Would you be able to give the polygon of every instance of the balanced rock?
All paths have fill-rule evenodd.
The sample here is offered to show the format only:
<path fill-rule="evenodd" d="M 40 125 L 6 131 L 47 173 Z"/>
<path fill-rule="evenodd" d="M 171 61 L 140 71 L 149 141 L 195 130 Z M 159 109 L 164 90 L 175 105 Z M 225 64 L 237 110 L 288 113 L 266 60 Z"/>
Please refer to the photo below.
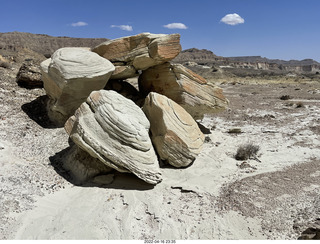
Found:
<path fill-rule="evenodd" d="M 17 78 L 16 80 L 19 86 L 21 86 L 29 89 L 36 88 L 42 88 L 43 86 L 43 82 L 41 78 L 41 71 L 39 65 L 36 65 L 32 59 L 26 59 L 22 64 L 17 74 Z"/>
<path fill-rule="evenodd" d="M 192 163 L 201 151 L 204 140 L 204 135 L 203 135 L 194 119 L 179 105 L 170 99 L 162 95 L 152 92 L 146 98 L 143 110 L 150 122 L 151 127 L 150 128 L 152 141 L 161 159 L 176 167 L 186 167 Z"/>
<path fill-rule="evenodd" d="M 228 101 L 224 96 L 221 88 L 208 83 L 204 78 L 188 69 L 180 64 L 171 64 L 168 62 L 150 68 L 142 72 L 138 80 L 140 92 L 146 96 L 150 92 L 156 92 L 166 96 L 180 105 L 195 119 L 202 119 L 205 114 L 210 114 L 218 112 L 225 109 L 228 105 Z"/>
<path fill-rule="evenodd" d="M 161 34 L 142 33 L 134 36 L 125 37 L 105 42 L 92 49 L 92 51 L 109 60 L 114 64 L 116 68 L 114 73 L 110 79 L 123 79 L 138 76 L 138 70 L 144 70 L 148 68 L 174 59 L 181 51 L 180 38 L 180 34 L 169 34 L 171 35 Z"/>
<path fill-rule="evenodd" d="M 115 68 L 111 62 L 90 51 L 83 48 L 61 48 L 54 53 L 51 58 L 46 60 L 41 63 L 42 78 L 46 92 L 50 99 L 48 105 L 48 115 L 56 124 L 63 125 L 68 118 L 73 115 L 75 111 L 87 98 L 92 91 L 103 89 Z"/>
<path fill-rule="evenodd" d="M 130 100 L 126 98 L 114 91 L 101 90 L 92 92 L 88 98 L 76 111 L 75 115 L 70 118 L 65 124 L 65 128 L 71 139 L 81 148 L 108 166 L 122 172 L 131 172 L 146 182 L 152 184 L 158 184 L 161 180 L 161 175 L 158 160 L 149 136 L 150 123 L 141 109 Z"/>

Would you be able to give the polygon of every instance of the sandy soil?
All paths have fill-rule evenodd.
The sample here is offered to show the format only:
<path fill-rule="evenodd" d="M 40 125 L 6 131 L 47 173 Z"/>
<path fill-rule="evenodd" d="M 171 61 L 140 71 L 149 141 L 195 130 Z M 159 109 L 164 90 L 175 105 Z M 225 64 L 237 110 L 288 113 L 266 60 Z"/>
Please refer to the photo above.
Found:
<path fill-rule="evenodd" d="M 15 74 L 17 70 L 12 71 L 0 68 L 0 169 L 0 239 L 215 239 L 297 239 L 301 232 L 320 217 L 320 131 L 319 127 L 320 97 L 320 83 L 270 84 L 244 84 L 226 83 L 221 85 L 231 103 L 230 109 L 213 117 L 205 117 L 201 123 L 211 129 L 201 154 L 191 166 L 184 169 L 162 168 L 163 182 L 153 187 L 146 184 L 132 175 L 113 172 L 100 184 L 87 183 L 81 186 L 75 184 L 71 176 L 60 165 L 69 149 L 68 137 L 63 128 L 56 128 L 49 123 L 44 112 L 45 93 L 42 89 L 28 90 L 18 87 L 15 82 Z M 257 159 L 247 160 L 247 168 L 242 168 L 243 162 L 235 160 L 234 156 L 239 146 L 247 142 L 252 142 L 260 147 Z M 240 128 L 241 134 L 230 134 L 229 129 Z M 293 99 L 287 100 L 280 100 L 282 95 L 288 95 Z"/>

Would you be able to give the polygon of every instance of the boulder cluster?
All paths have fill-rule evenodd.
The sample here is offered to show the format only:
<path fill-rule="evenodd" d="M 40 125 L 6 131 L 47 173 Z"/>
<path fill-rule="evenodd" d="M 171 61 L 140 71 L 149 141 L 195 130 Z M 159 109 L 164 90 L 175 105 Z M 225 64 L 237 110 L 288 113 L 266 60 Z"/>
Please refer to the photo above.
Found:
<path fill-rule="evenodd" d="M 151 184 L 156 184 L 162 181 L 159 160 L 175 167 L 185 167 L 190 165 L 201 151 L 204 140 L 204 136 L 198 126 L 196 119 L 202 119 L 205 114 L 211 114 L 226 108 L 228 103 L 220 88 L 209 83 L 202 77 L 181 65 L 169 63 L 181 52 L 180 34 L 157 34 L 143 33 L 138 35 L 121 38 L 104 42 L 91 50 L 84 48 L 60 48 L 48 59 L 41 63 L 41 71 L 44 88 L 49 98 L 47 108 L 49 118 L 59 126 L 63 126 L 74 143 L 80 148 L 75 151 L 83 150 L 104 165 L 105 171 L 109 168 L 122 172 L 131 172 L 144 181 Z M 138 77 L 136 85 L 129 84 L 126 79 Z"/>

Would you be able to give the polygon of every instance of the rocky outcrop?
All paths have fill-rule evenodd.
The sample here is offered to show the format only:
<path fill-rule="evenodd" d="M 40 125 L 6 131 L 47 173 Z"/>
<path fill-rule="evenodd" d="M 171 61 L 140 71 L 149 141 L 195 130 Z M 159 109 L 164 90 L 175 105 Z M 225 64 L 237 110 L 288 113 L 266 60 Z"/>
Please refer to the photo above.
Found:
<path fill-rule="evenodd" d="M 167 62 L 163 64 L 152 67 L 142 72 L 142 73 L 139 77 L 139 89 L 145 96 L 150 92 L 156 92 L 166 96 L 182 106 L 187 112 L 191 114 L 194 119 L 202 119 L 205 114 L 211 114 L 225 109 L 228 105 L 228 101 L 224 96 L 221 88 L 208 83 L 204 78 L 196 74 L 182 65 L 178 64 L 171 64 Z"/>
<path fill-rule="evenodd" d="M 169 98 L 159 94 L 151 92 L 147 97 L 144 104 L 143 109 L 150 122 L 151 126 L 150 128 L 152 141 L 161 159 L 176 167 L 186 167 L 192 163 L 201 151 L 204 141 L 204 137 L 197 124 L 191 116 L 180 106 Z"/>
<path fill-rule="evenodd" d="M 180 38 L 180 34 L 170 34 L 172 35 L 158 34 L 142 33 L 137 35 L 117 39 L 108 41 L 105 42 L 92 49 L 92 51 L 109 60 L 115 65 L 116 69 L 111 79 L 124 79 L 137 76 L 139 75 L 138 70 L 144 70 L 148 68 L 174 59 L 181 51 Z"/>
<path fill-rule="evenodd" d="M 170 35 L 144 33 L 137 35 L 118 39 L 105 42 L 91 50 L 81 48 L 63 48 L 56 51 L 51 58 L 41 63 L 42 77 L 45 89 L 49 98 L 48 106 L 48 116 L 59 125 L 64 124 L 65 129 L 72 140 L 79 148 L 72 147 L 63 167 L 72 173 L 74 179 L 81 183 L 88 180 L 100 182 L 111 182 L 113 177 L 103 176 L 110 168 L 124 173 L 132 173 L 142 180 L 150 184 L 158 184 L 162 179 L 158 158 L 177 168 L 186 167 L 192 164 L 201 151 L 205 139 L 195 119 L 201 119 L 206 114 L 210 114 L 222 110 L 228 105 L 228 101 L 223 95 L 221 89 L 209 83 L 202 77 L 181 65 L 168 62 L 177 56 L 181 50 L 179 33 Z M 140 74 L 139 79 L 124 79 L 134 76 Z"/>
<path fill-rule="evenodd" d="M 34 88 L 42 88 L 43 86 L 43 82 L 41 78 L 41 74 L 40 67 L 33 62 L 33 60 L 29 59 L 30 60 L 25 60 L 21 66 L 17 74 L 17 78 L 16 80 L 19 86 L 20 86 L 31 89 Z"/>
<path fill-rule="evenodd" d="M 51 120 L 55 122 L 58 125 L 63 125 L 68 118 L 73 115 L 75 111 L 87 98 L 92 91 L 103 89 L 114 70 L 114 66 L 109 61 L 90 51 L 82 48 L 61 48 L 55 52 L 51 58 L 42 62 L 41 65 L 42 77 L 45 89 L 47 94 L 50 98 L 48 105 L 48 114 Z"/>
<path fill-rule="evenodd" d="M 149 131 L 150 123 L 141 109 L 130 100 L 126 98 L 114 91 L 101 90 L 92 92 L 85 103 L 83 103 L 72 117 L 65 123 L 65 128 L 71 139 L 81 148 L 86 151 L 92 156 L 98 159 L 109 167 L 113 168 L 121 172 L 131 172 L 146 182 L 151 184 L 155 184 L 161 182 L 161 175 L 157 158 L 149 136 Z"/>

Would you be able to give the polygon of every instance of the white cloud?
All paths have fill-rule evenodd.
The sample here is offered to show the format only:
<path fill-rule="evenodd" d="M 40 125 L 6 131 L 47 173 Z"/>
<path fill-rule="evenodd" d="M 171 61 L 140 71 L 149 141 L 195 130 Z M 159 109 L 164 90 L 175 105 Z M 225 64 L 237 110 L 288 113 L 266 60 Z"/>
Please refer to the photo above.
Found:
<path fill-rule="evenodd" d="M 112 28 L 118 28 L 122 30 L 129 31 L 133 31 L 133 27 L 129 25 L 111 25 Z"/>
<path fill-rule="evenodd" d="M 72 22 L 71 26 L 76 27 L 84 26 L 88 25 L 88 23 L 80 21 L 79 22 L 73 23 Z"/>
<path fill-rule="evenodd" d="M 181 23 L 172 23 L 162 26 L 169 29 L 186 29 L 188 28 L 185 24 Z"/>
<path fill-rule="evenodd" d="M 228 14 L 223 17 L 220 21 L 226 24 L 230 25 L 234 25 L 243 24 L 245 22 L 243 18 L 237 14 L 235 13 L 231 14 Z"/>

